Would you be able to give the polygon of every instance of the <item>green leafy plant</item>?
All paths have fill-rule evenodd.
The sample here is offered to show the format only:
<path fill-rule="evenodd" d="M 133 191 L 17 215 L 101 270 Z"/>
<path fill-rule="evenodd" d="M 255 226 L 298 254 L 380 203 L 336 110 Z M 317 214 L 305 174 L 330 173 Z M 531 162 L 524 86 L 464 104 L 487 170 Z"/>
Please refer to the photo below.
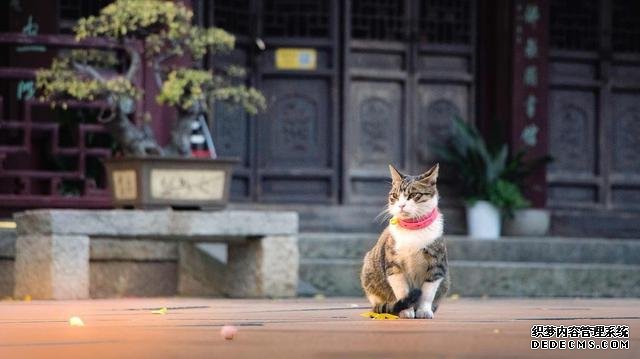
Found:
<path fill-rule="evenodd" d="M 507 163 L 502 176 L 506 179 L 518 185 L 521 189 L 524 188 L 524 180 L 539 168 L 553 161 L 552 156 L 546 155 L 530 159 L 527 159 L 527 148 L 523 148 L 515 153 L 509 160 Z"/>
<path fill-rule="evenodd" d="M 515 180 L 515 177 L 530 169 L 524 167 L 523 155 L 519 154 L 515 158 L 509 159 L 509 150 L 507 145 L 503 144 L 494 149 L 489 147 L 484 139 L 475 126 L 465 122 L 459 118 L 455 118 L 453 124 L 453 133 L 448 143 L 444 146 L 433 147 L 434 151 L 443 161 L 452 165 L 457 172 L 462 193 L 467 202 L 472 203 L 479 200 L 489 201 L 508 215 L 512 215 L 514 210 L 528 206 L 528 201 L 524 198 L 521 188 Z"/>
<path fill-rule="evenodd" d="M 210 105 L 216 101 L 224 101 L 238 104 L 252 115 L 265 108 L 265 99 L 258 91 L 240 84 L 244 72 L 235 66 L 215 67 L 211 70 L 198 69 L 198 63 L 206 53 L 216 54 L 228 52 L 234 49 L 235 37 L 220 28 L 204 28 L 192 25 L 193 12 L 179 2 L 160 0 L 117 0 L 102 9 L 98 15 L 80 19 L 74 29 L 77 41 L 89 38 L 101 38 L 114 41 L 125 54 L 124 58 L 114 50 L 75 50 L 62 53 L 54 60 L 49 68 L 38 71 L 36 81 L 42 100 L 65 109 L 69 100 L 86 101 L 101 100 L 107 102 L 107 107 L 100 116 L 100 120 L 109 130 L 125 155 L 163 155 L 186 156 L 191 155 L 189 139 L 191 132 L 191 123 L 200 115 L 211 110 Z M 143 93 L 143 89 L 137 86 L 135 81 L 144 63 L 151 67 L 159 92 L 156 100 L 160 103 L 175 107 L 178 111 L 178 117 L 168 146 L 162 147 L 157 143 L 150 128 L 148 116 L 142 116 L 145 120 L 139 128 L 131 121 L 136 107 L 135 103 Z"/>
<path fill-rule="evenodd" d="M 487 196 L 488 201 L 492 203 L 502 210 L 507 216 L 512 217 L 513 215 L 513 211 L 517 209 L 526 207 L 530 204 L 524 197 L 520 188 L 514 183 L 504 179 L 499 179 L 489 185 Z"/>

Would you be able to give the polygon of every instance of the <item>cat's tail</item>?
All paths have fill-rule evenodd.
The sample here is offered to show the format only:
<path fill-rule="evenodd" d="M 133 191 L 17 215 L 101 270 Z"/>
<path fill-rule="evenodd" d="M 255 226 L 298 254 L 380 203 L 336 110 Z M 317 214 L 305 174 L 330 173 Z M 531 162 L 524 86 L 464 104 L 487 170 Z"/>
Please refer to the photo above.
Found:
<path fill-rule="evenodd" d="M 386 313 L 396 315 L 403 310 L 410 308 L 418 302 L 422 294 L 422 290 L 416 288 L 411 290 L 406 297 L 402 298 L 395 302 L 391 303 L 382 303 L 378 304 L 373 307 L 372 311 L 376 313 Z"/>

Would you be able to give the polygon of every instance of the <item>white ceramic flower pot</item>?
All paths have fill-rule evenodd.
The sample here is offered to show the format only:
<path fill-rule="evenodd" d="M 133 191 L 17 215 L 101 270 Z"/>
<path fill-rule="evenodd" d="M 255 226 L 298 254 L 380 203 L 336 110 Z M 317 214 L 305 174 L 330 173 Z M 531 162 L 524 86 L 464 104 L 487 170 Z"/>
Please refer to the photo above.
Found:
<path fill-rule="evenodd" d="M 550 213 L 547 209 L 527 208 L 514 211 L 514 218 L 505 218 L 504 223 L 504 234 L 508 236 L 543 236 L 547 234 L 550 226 Z"/>
<path fill-rule="evenodd" d="M 476 201 L 472 206 L 467 206 L 466 211 L 467 217 L 468 233 L 471 238 L 482 239 L 496 239 L 500 237 L 501 227 L 501 215 L 499 209 L 488 201 Z"/>

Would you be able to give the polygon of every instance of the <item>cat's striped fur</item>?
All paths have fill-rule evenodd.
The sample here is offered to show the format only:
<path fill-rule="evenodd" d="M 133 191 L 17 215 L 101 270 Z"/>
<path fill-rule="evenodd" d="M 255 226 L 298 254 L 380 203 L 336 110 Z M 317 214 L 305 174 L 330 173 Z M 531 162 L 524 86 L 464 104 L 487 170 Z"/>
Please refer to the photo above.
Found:
<path fill-rule="evenodd" d="M 410 230 L 391 224 L 383 231 L 376 244 L 365 256 L 361 276 L 362 286 L 375 312 L 397 314 L 406 318 L 432 318 L 441 300 L 448 290 L 449 282 L 445 241 L 442 237 L 443 227 L 442 214 L 426 228 Z M 389 195 L 388 212 L 396 217 L 404 219 L 419 218 L 431 212 L 438 204 L 437 180 L 439 168 L 437 164 L 420 176 L 404 176 L 391 165 L 392 187 Z"/>

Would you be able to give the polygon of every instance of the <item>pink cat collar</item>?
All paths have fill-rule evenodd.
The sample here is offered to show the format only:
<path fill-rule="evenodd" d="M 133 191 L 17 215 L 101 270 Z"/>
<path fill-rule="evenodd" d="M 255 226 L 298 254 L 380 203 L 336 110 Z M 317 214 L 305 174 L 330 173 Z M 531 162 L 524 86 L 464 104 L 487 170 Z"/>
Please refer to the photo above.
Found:
<path fill-rule="evenodd" d="M 402 219 L 394 217 L 389 221 L 393 225 L 398 225 L 405 229 L 414 230 L 421 229 L 425 228 L 429 226 L 437 219 L 440 214 L 438 208 L 434 208 L 431 213 L 422 217 L 417 218 L 413 219 Z"/>

